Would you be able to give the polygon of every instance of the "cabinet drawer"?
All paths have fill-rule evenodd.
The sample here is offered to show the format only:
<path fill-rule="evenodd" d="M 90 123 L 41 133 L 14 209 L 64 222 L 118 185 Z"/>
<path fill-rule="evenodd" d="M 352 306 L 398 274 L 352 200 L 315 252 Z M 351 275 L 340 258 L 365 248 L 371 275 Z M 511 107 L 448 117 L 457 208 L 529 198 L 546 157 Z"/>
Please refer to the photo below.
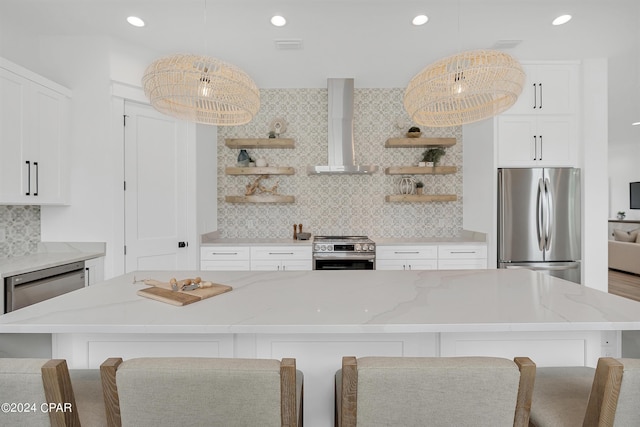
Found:
<path fill-rule="evenodd" d="M 200 267 L 202 271 L 249 271 L 251 268 L 250 262 L 247 258 L 247 260 L 243 260 L 211 261 L 201 261 L 201 267 Z"/>
<path fill-rule="evenodd" d="M 258 246 L 256 247 L 251 247 L 251 259 L 254 260 L 258 259 L 269 260 L 277 260 L 300 259 L 304 260 L 308 259 L 310 262 L 312 255 L 311 250 L 311 246 L 305 246 L 301 247 L 295 246 Z"/>
<path fill-rule="evenodd" d="M 486 259 L 442 259 L 438 261 L 438 270 L 451 270 L 474 269 L 487 269 Z"/>
<path fill-rule="evenodd" d="M 485 246 L 479 246 L 481 245 L 474 246 L 451 245 L 447 246 L 439 246 L 438 251 L 438 260 L 447 259 L 486 259 L 487 250 Z"/>
<path fill-rule="evenodd" d="M 203 261 L 230 260 L 245 260 L 248 262 L 250 258 L 250 248 L 245 246 L 227 247 L 219 246 L 221 247 L 201 247 L 201 255 L 200 259 Z"/>
<path fill-rule="evenodd" d="M 376 246 L 376 262 L 381 259 L 391 259 L 389 260 L 398 259 L 402 260 L 413 259 L 437 259 L 438 255 L 438 246 Z"/>

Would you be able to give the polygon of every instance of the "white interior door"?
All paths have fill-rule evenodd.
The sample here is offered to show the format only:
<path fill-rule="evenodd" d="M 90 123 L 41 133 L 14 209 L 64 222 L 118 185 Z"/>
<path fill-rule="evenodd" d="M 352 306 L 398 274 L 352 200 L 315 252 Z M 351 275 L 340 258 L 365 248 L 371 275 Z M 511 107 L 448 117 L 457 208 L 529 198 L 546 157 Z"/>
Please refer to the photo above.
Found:
<path fill-rule="evenodd" d="M 150 106 L 126 102 L 125 107 L 126 122 L 125 129 L 125 272 L 140 270 L 185 270 L 188 266 L 188 248 L 181 245 L 188 245 L 187 207 L 187 163 L 186 124 L 158 112 Z"/>

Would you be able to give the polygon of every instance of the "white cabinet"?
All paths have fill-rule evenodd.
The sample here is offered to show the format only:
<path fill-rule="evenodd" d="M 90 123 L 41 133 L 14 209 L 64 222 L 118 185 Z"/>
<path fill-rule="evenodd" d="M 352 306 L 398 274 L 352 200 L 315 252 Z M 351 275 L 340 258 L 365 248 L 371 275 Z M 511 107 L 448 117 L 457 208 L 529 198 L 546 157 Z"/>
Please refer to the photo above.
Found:
<path fill-rule="evenodd" d="M 104 257 L 96 258 L 85 260 L 85 286 L 89 286 L 104 281 Z"/>
<path fill-rule="evenodd" d="M 310 245 L 308 246 L 259 246 L 251 247 L 251 270 L 260 270 L 264 271 L 279 270 L 287 271 L 298 270 L 312 270 L 312 250 Z"/>
<path fill-rule="evenodd" d="M 578 133 L 579 67 L 578 63 L 543 63 L 523 65 L 528 76 L 522 93 L 515 105 L 497 118 L 497 158 L 499 167 L 510 167 L 577 166 L 578 158 Z"/>
<path fill-rule="evenodd" d="M 486 245 L 440 245 L 438 248 L 438 270 L 477 269 L 487 269 L 487 249 Z"/>
<path fill-rule="evenodd" d="M 525 83 L 522 92 L 517 101 L 506 113 L 511 114 L 573 114 L 577 111 L 579 87 L 579 66 L 577 62 L 546 62 L 542 63 L 522 63 L 526 76 Z"/>
<path fill-rule="evenodd" d="M 575 117 L 571 115 L 559 116 L 543 116 L 537 117 L 513 115 L 505 115 L 498 118 L 498 164 L 502 167 L 509 166 L 513 167 L 548 166 L 573 166 L 576 160 L 577 140 L 576 135 L 577 129 Z"/>
<path fill-rule="evenodd" d="M 204 271 L 247 271 L 251 269 L 250 250 L 250 246 L 208 246 L 206 247 L 201 247 L 201 262 L 200 269 Z"/>
<path fill-rule="evenodd" d="M 68 190 L 68 155 L 70 91 L 44 79 L 5 60 L 0 59 L 0 204 L 63 204 L 67 202 Z"/>
<path fill-rule="evenodd" d="M 384 246 L 378 245 L 376 248 L 376 270 L 430 270 L 437 269 L 438 246 L 434 245 L 425 245 L 407 246 L 403 245 L 393 246 Z"/>

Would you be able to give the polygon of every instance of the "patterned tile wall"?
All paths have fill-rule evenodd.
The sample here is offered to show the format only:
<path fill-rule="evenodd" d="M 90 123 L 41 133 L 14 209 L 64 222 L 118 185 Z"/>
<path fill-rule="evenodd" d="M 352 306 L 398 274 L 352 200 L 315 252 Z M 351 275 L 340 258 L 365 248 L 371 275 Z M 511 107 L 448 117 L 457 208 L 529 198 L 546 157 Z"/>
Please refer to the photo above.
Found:
<path fill-rule="evenodd" d="M 0 233 L 3 229 L 5 233 L 5 240 L 0 242 L 0 258 L 6 258 L 16 256 L 20 256 L 37 252 L 37 247 L 40 240 L 40 206 L 0 206 Z"/>
<path fill-rule="evenodd" d="M 415 165 L 424 150 L 420 148 L 384 148 L 386 138 L 403 136 L 411 122 L 402 105 L 403 89 L 363 89 L 355 89 L 354 138 L 356 163 L 378 165 L 380 170 L 371 176 L 339 175 L 324 175 L 308 176 L 305 169 L 309 165 L 327 165 L 327 89 L 277 89 L 261 90 L 261 108 L 256 117 L 248 125 L 218 128 L 218 226 L 221 236 L 227 238 L 286 238 L 292 236 L 292 223 L 302 223 L 305 230 L 315 234 L 362 234 L 378 237 L 450 237 L 458 235 L 462 228 L 462 131 L 460 127 L 423 129 L 423 137 L 455 137 L 458 144 L 447 149 L 440 165 L 458 165 L 458 173 L 450 175 L 427 175 L 413 176 L 425 183 L 424 194 L 457 194 L 457 202 L 413 203 L 385 203 L 385 195 L 398 194 L 397 183 L 399 176 L 383 174 L 386 167 Z M 226 166 L 235 166 L 239 150 L 224 146 L 225 138 L 267 138 L 271 120 L 282 117 L 288 124 L 286 131 L 280 136 L 295 139 L 295 149 L 248 149 L 252 158 L 264 158 L 270 166 L 293 166 L 297 172 L 292 176 L 271 176 L 263 185 L 270 187 L 278 183 L 279 194 L 296 196 L 294 204 L 233 204 L 224 201 L 224 195 L 243 195 L 245 185 L 255 176 L 228 176 L 223 173 Z M 406 123 L 401 129 L 397 125 L 398 121 Z"/>

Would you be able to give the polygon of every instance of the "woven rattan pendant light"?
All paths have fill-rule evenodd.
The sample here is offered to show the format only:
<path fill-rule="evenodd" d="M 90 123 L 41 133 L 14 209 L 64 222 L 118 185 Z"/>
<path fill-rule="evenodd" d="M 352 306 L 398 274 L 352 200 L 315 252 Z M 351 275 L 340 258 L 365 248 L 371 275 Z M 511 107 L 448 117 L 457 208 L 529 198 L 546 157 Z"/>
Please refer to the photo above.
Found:
<path fill-rule="evenodd" d="M 158 59 L 147 67 L 142 80 L 143 89 L 152 106 L 161 112 L 174 117 L 198 123 L 214 125 L 241 125 L 249 122 L 259 110 L 260 101 L 258 88 L 252 80 L 244 71 L 233 65 L 211 57 L 185 54 L 177 54 Z"/>
<path fill-rule="evenodd" d="M 475 50 L 461 53 L 438 61 L 426 67 L 410 81 L 404 95 L 404 106 L 413 121 L 417 124 L 430 127 L 442 127 L 457 126 L 478 121 L 499 114 L 513 105 L 522 91 L 525 78 L 525 74 L 520 64 L 508 54 L 494 50 Z"/>

